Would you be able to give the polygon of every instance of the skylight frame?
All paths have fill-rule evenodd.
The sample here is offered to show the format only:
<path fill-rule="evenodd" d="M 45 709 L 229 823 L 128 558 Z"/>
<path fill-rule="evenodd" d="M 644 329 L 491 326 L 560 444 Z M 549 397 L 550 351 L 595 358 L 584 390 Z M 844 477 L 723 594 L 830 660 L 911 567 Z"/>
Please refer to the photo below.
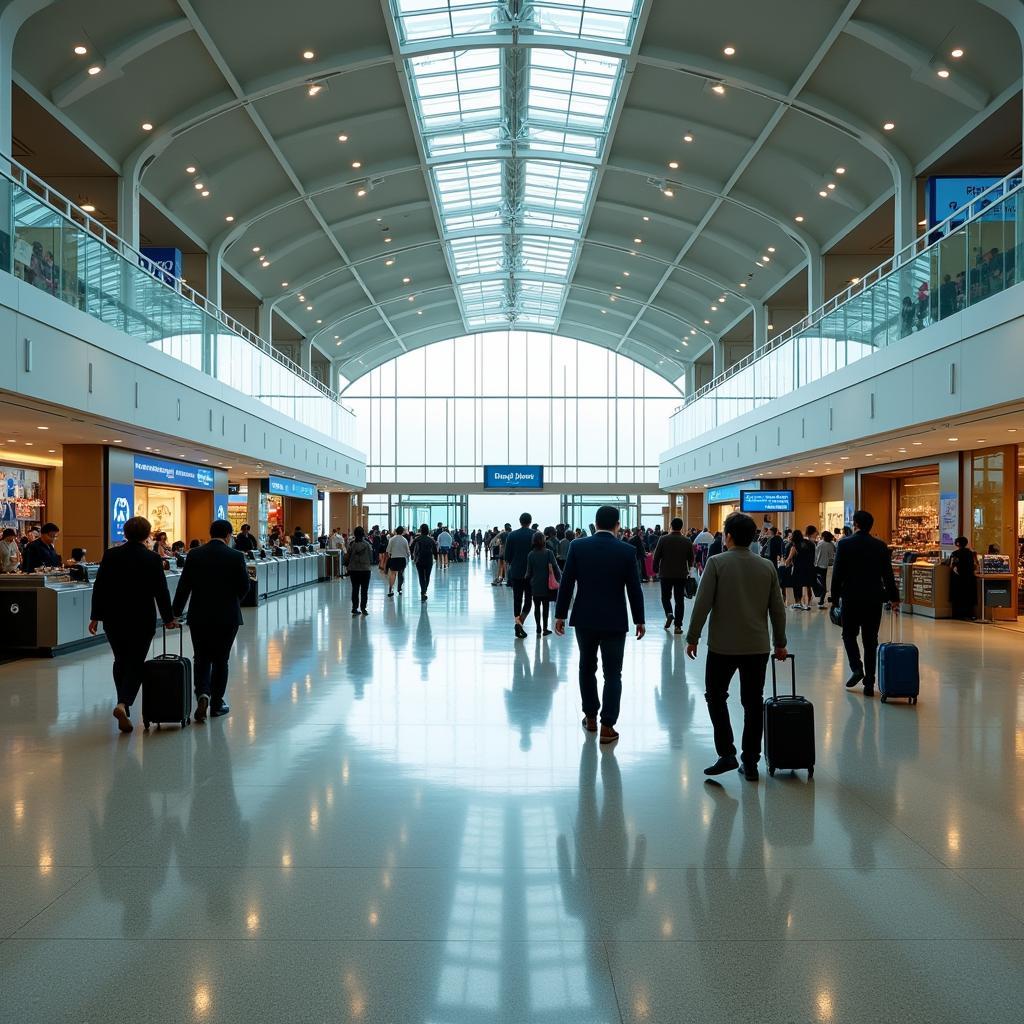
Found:
<path fill-rule="evenodd" d="M 531 0 L 531 12 L 538 33 L 555 35 L 582 42 L 587 41 L 612 44 L 628 49 L 632 44 L 637 28 L 642 0 Z"/>
<path fill-rule="evenodd" d="M 502 0 L 392 0 L 393 17 L 402 43 L 409 44 L 454 38 L 461 36 L 493 34 L 495 17 L 502 9 Z"/>
<path fill-rule="evenodd" d="M 476 160 L 442 164 L 431 169 L 441 216 L 446 232 L 499 226 L 502 222 L 501 211 L 504 205 L 504 165 L 502 160 Z"/>
<path fill-rule="evenodd" d="M 409 58 L 405 62 L 420 129 L 423 135 L 467 129 L 500 122 L 502 110 L 502 71 L 501 50 L 497 48 L 468 48 Z"/>

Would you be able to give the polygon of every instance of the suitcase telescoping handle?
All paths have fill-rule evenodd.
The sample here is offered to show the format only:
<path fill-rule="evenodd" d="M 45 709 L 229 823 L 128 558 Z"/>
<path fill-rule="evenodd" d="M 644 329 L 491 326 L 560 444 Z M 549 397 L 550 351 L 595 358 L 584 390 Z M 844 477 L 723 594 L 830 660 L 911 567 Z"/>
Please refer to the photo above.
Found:
<path fill-rule="evenodd" d="M 167 656 L 167 628 L 165 624 L 161 623 L 162 637 L 163 655 Z M 183 643 L 183 630 L 179 623 L 178 633 L 179 637 L 179 657 L 183 657 L 184 646 Z"/>
<path fill-rule="evenodd" d="M 777 698 L 777 679 L 776 664 L 777 660 L 772 653 L 770 657 L 772 682 L 773 698 Z M 792 696 L 796 698 L 795 654 L 790 653 L 785 660 L 790 663 L 792 679 Z"/>

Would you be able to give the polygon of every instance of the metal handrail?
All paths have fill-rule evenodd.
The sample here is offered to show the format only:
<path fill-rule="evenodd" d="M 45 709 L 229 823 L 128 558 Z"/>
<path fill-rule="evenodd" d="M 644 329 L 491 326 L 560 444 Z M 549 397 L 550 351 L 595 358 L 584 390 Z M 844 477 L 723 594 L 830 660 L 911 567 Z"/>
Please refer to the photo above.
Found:
<path fill-rule="evenodd" d="M 762 347 L 746 355 L 685 399 L 673 416 L 720 386 L 743 370 L 757 362 L 802 332 L 818 323 L 848 301 L 902 268 L 906 263 L 924 253 L 949 237 L 947 231 L 956 220 L 955 230 L 959 231 L 979 217 L 992 205 L 991 196 L 999 192 L 998 199 L 1004 199 L 1022 189 L 1023 165 L 989 187 L 935 226 L 929 228 L 897 253 L 863 275 L 859 280 L 831 298 L 778 336 L 774 336 Z M 939 232 L 941 237 L 933 238 Z"/>
<path fill-rule="evenodd" d="M 340 394 L 319 380 L 289 357 L 190 286 L 183 279 L 174 277 L 147 257 L 133 246 L 31 171 L 10 157 L 0 154 L 0 175 L 32 194 L 35 199 L 78 227 L 86 230 L 98 241 L 130 264 L 136 264 L 152 275 L 154 281 L 190 302 L 230 331 L 275 360 L 295 375 L 341 407 L 345 412 L 354 417 L 355 412 L 340 401 Z"/>

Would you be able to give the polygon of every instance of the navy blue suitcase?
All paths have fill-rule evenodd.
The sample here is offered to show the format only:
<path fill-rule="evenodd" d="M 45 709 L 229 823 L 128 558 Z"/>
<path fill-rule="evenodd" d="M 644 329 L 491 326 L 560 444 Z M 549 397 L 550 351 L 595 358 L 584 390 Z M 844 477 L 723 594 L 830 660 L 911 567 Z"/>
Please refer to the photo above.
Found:
<path fill-rule="evenodd" d="M 905 698 L 912 704 L 917 704 L 920 688 L 919 651 L 915 644 L 893 642 L 894 628 L 893 616 L 890 616 L 890 641 L 882 644 L 878 647 L 877 683 L 882 703 L 891 698 Z"/>
<path fill-rule="evenodd" d="M 807 769 L 809 778 L 813 776 L 815 759 L 814 719 L 813 704 L 796 693 L 795 658 L 791 653 L 788 657 L 792 671 L 792 695 L 780 697 L 777 692 L 776 664 L 775 657 L 771 657 L 772 696 L 766 699 L 764 705 L 764 746 L 765 758 L 770 776 L 774 776 L 777 769 L 788 770 Z"/>

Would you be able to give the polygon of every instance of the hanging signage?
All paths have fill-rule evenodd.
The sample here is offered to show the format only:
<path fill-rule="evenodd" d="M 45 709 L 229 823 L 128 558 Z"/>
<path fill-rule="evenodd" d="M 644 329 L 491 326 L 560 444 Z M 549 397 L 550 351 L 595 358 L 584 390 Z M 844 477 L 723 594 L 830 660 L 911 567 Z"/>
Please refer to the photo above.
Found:
<path fill-rule="evenodd" d="M 500 490 L 539 490 L 543 488 L 544 482 L 543 466 L 535 465 L 497 465 L 499 466 L 484 466 L 484 488 Z"/>
<path fill-rule="evenodd" d="M 144 247 L 140 250 L 142 255 L 146 260 L 140 261 L 144 269 L 166 283 L 173 286 L 182 275 L 182 255 L 180 249 L 169 247 Z"/>
<path fill-rule="evenodd" d="M 266 482 L 266 492 L 272 495 L 314 501 L 318 490 L 314 484 L 270 475 Z"/>
<path fill-rule="evenodd" d="M 214 471 L 208 468 L 180 462 L 153 458 L 135 453 L 133 457 L 134 461 L 133 472 L 135 481 L 149 483 L 162 484 L 189 489 L 214 490 Z"/>
<path fill-rule="evenodd" d="M 742 490 L 760 490 L 760 481 L 748 481 L 745 482 L 709 488 L 706 493 L 706 499 L 709 504 L 724 503 L 739 503 Z"/>
<path fill-rule="evenodd" d="M 762 513 L 793 512 L 793 490 L 741 490 L 740 495 L 740 503 L 741 511 L 745 513 Z"/>
<path fill-rule="evenodd" d="M 214 520 L 228 520 L 228 511 L 229 499 L 227 494 L 215 494 L 214 499 Z"/>
<path fill-rule="evenodd" d="M 130 484 L 116 484 L 112 483 L 109 487 L 109 507 L 108 516 L 110 543 L 119 544 L 124 542 L 124 525 L 133 514 L 134 500 L 134 487 Z"/>
<path fill-rule="evenodd" d="M 944 547 L 951 547 L 955 545 L 956 538 L 958 531 L 958 496 L 956 492 L 942 492 L 940 496 L 940 544 Z"/>
<path fill-rule="evenodd" d="M 934 227 L 960 210 L 1002 179 L 996 176 L 933 176 L 927 180 L 927 200 L 929 227 Z M 1001 203 L 1002 196 L 995 192 L 991 198 L 992 209 L 982 215 L 983 220 L 1014 221 L 1016 214 L 1016 197 Z M 964 221 L 958 219 L 951 222 L 950 230 Z M 988 205 L 988 200 L 982 200 L 982 206 Z"/>

